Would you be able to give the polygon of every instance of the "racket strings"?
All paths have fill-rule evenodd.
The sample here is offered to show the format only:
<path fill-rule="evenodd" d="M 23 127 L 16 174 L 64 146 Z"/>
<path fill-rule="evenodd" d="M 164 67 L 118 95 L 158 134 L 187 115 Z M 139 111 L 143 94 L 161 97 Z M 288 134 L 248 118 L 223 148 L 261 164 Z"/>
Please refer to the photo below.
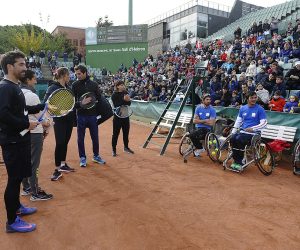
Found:
<path fill-rule="evenodd" d="M 55 93 L 48 99 L 48 111 L 50 114 L 51 115 L 56 116 L 60 116 L 65 114 L 72 110 L 74 106 L 74 98 L 71 92 L 67 90 L 65 91 L 62 90 Z"/>

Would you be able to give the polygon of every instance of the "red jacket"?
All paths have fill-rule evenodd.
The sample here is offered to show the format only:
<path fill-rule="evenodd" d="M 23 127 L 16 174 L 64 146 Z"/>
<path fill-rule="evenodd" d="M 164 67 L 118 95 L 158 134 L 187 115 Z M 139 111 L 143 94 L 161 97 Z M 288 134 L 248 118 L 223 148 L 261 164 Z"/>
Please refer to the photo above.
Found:
<path fill-rule="evenodd" d="M 270 110 L 279 112 L 283 112 L 283 109 L 286 102 L 284 98 L 280 97 L 276 100 L 273 98 L 271 100 L 269 104 Z M 271 106 L 273 104 L 276 106 Z"/>

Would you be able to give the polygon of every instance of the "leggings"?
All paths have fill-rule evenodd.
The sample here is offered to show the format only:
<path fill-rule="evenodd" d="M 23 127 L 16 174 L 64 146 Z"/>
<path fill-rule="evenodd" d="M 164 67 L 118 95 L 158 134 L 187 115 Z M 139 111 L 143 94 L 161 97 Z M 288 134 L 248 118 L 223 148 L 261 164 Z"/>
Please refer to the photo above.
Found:
<path fill-rule="evenodd" d="M 130 127 L 130 122 L 129 118 L 120 118 L 114 117 L 113 120 L 113 128 L 112 143 L 112 147 L 115 152 L 119 134 L 122 127 L 123 135 L 123 139 L 124 147 L 127 148 L 128 148 L 129 139 L 128 139 Z"/>
<path fill-rule="evenodd" d="M 9 225 L 13 223 L 14 223 L 15 220 L 17 216 L 16 213 L 17 211 L 20 207 L 21 206 L 19 196 L 20 191 L 20 187 L 22 180 L 22 178 L 16 178 L 8 177 L 8 180 L 4 195 L 4 199 L 7 213 L 7 222 Z"/>
<path fill-rule="evenodd" d="M 73 126 L 73 121 L 70 117 L 66 117 L 58 118 L 54 119 L 55 124 L 54 125 L 54 130 L 56 143 L 55 152 L 55 164 L 58 168 L 61 164 L 61 162 L 66 160 L 67 150 L 68 143 L 71 137 Z"/>

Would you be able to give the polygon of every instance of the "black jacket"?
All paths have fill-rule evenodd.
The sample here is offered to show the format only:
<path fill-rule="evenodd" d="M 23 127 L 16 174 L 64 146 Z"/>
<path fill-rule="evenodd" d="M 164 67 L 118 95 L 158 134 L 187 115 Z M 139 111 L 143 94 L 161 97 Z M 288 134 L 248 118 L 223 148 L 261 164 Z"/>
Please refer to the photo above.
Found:
<path fill-rule="evenodd" d="M 30 133 L 28 133 L 23 136 L 20 135 L 20 132 L 28 128 L 29 126 L 28 114 L 34 114 L 44 109 L 45 105 L 41 104 L 34 106 L 26 106 L 25 98 L 21 89 L 18 85 L 4 78 L 0 83 L 0 144 L 18 143 L 30 140 Z"/>
<path fill-rule="evenodd" d="M 87 78 L 83 80 L 79 80 L 75 81 L 72 85 L 72 90 L 74 94 L 76 102 L 75 108 L 77 109 L 77 114 L 82 115 L 98 115 L 97 112 L 96 107 L 94 107 L 90 109 L 81 109 L 79 103 L 79 101 L 80 97 L 86 93 L 90 92 L 94 94 L 97 100 L 99 100 L 100 96 L 100 91 L 97 83 L 93 81 L 92 82 L 88 76 Z"/>
<path fill-rule="evenodd" d="M 111 97 L 112 103 L 113 101 L 114 108 L 121 107 L 119 106 L 125 105 L 129 105 L 127 106 L 131 105 L 131 101 L 128 101 L 130 102 L 124 100 L 124 96 L 129 93 L 125 92 L 114 92 Z"/>

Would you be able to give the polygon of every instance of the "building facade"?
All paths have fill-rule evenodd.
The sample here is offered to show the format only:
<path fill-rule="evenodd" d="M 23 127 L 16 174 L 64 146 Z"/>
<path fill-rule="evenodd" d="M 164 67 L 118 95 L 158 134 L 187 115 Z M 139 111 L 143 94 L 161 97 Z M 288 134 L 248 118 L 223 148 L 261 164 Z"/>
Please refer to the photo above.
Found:
<path fill-rule="evenodd" d="M 192 1 L 172 11 L 154 19 L 149 21 L 148 34 L 148 48 L 150 54 L 155 55 L 159 51 L 164 51 L 170 48 L 173 48 L 177 45 L 183 45 L 189 42 L 195 44 L 197 39 L 205 38 L 209 35 L 213 33 L 227 25 L 230 12 L 229 13 L 230 8 L 227 6 L 206 1 L 202 1 Z"/>
<path fill-rule="evenodd" d="M 69 40 L 72 45 L 76 48 L 76 53 L 81 53 L 84 57 L 85 55 L 85 29 L 83 28 L 79 28 L 63 26 L 57 26 L 51 34 L 54 35 L 61 34 L 65 34 L 67 39 Z"/>

